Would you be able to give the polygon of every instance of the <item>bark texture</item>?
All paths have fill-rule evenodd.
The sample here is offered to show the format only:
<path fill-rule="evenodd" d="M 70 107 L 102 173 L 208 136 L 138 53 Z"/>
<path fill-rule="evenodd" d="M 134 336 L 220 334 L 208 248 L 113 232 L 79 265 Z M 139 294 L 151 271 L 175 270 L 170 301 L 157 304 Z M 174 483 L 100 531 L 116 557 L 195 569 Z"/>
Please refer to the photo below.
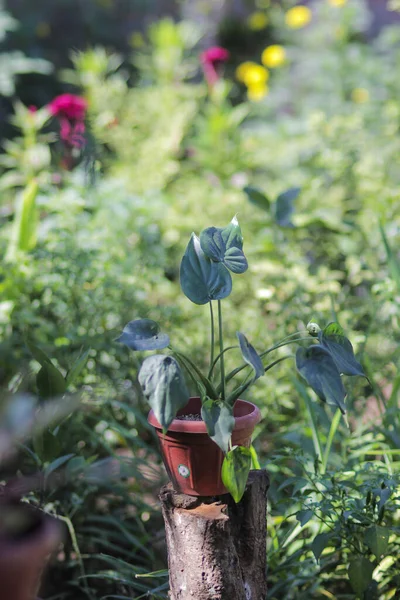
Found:
<path fill-rule="evenodd" d="M 266 574 L 266 502 L 269 480 L 266 471 L 251 471 L 245 493 L 240 503 L 236 505 L 229 494 L 218 498 L 200 498 L 177 493 L 173 489 L 170 483 L 161 489 L 160 495 L 166 531 L 170 580 L 170 590 L 169 595 L 171 600 L 265 600 L 267 591 Z"/>

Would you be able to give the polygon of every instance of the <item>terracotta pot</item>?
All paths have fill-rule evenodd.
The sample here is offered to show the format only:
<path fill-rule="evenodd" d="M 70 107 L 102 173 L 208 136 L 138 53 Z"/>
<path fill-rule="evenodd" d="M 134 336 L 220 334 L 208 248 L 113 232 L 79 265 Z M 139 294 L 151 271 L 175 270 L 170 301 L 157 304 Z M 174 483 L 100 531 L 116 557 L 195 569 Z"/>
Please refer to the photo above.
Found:
<path fill-rule="evenodd" d="M 221 479 L 221 469 L 224 455 L 216 443 L 211 440 L 207 433 L 206 425 L 203 421 L 185 420 L 174 419 L 165 435 L 162 431 L 162 428 L 151 409 L 148 418 L 149 423 L 155 427 L 159 440 L 164 464 L 175 489 L 182 493 L 197 496 L 214 496 L 228 493 Z M 252 403 L 242 400 L 237 400 L 234 409 L 235 425 L 232 435 L 232 444 L 249 447 L 251 443 L 251 436 L 257 423 L 262 419 L 259 409 Z M 201 400 L 197 397 L 192 397 L 184 409 L 179 411 L 177 415 L 192 414 L 200 414 Z"/>
<path fill-rule="evenodd" d="M 28 506 L 17 507 L 25 517 L 29 517 L 30 527 L 18 536 L 8 536 L 0 533 L 0 599 L 5 600 L 35 600 L 40 583 L 42 573 L 50 555 L 54 551 L 61 539 L 61 530 L 59 522 L 55 519 Z M 7 510 L 7 506 L 2 505 L 0 510 Z"/>

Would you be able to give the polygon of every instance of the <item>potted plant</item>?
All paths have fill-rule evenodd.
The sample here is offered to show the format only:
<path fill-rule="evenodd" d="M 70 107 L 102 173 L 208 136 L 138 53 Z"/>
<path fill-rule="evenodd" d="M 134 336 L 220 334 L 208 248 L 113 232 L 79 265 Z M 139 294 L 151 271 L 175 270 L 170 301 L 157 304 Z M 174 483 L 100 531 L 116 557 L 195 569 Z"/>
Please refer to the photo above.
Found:
<path fill-rule="evenodd" d="M 243 238 L 236 216 L 226 228 L 208 227 L 197 237 L 193 232 L 183 257 L 180 268 L 180 282 L 183 293 L 197 305 L 210 304 L 210 349 L 208 374 L 203 373 L 193 359 L 171 346 L 169 337 L 154 320 L 140 318 L 128 323 L 117 340 L 135 351 L 151 351 L 169 348 L 169 354 L 153 354 L 143 361 L 138 376 L 143 393 L 151 407 L 148 420 L 156 429 L 160 441 L 163 461 L 176 490 L 189 494 L 204 496 L 220 495 L 229 491 L 237 503 L 242 498 L 251 464 L 251 434 L 260 417 L 260 412 L 254 404 L 240 399 L 255 382 L 279 362 L 294 357 L 297 370 L 323 402 L 336 406 L 345 416 L 346 410 L 344 402 L 346 394 L 340 374 L 364 375 L 362 367 L 355 359 L 352 346 L 338 323 L 331 323 L 323 330 L 315 323 L 309 323 L 306 330 L 288 336 L 265 350 L 258 352 L 242 332 L 237 332 L 237 345 L 225 346 L 223 334 L 222 302 L 232 291 L 232 274 L 243 274 L 249 266 L 243 251 Z M 295 356 L 284 356 L 266 363 L 273 351 L 290 344 L 299 345 Z M 225 368 L 226 353 L 238 351 L 241 356 L 240 364 L 228 373 Z M 185 381 L 184 371 L 197 388 L 198 396 L 191 398 Z M 218 342 L 216 338 L 215 319 L 218 321 Z M 217 320 L 214 316 L 214 302 L 217 302 Z M 238 376 L 242 378 L 241 384 L 235 383 Z"/>

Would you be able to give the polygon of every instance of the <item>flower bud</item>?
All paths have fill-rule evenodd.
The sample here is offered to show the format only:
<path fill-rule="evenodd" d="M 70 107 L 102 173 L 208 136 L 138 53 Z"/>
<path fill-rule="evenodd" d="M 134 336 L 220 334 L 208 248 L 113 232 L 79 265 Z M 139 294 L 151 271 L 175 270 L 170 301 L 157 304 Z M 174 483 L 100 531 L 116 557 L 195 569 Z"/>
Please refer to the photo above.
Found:
<path fill-rule="evenodd" d="M 306 330 L 307 328 L 308 333 L 313 337 L 317 337 L 321 329 L 317 323 L 313 322 L 310 321 L 307 325 Z"/>

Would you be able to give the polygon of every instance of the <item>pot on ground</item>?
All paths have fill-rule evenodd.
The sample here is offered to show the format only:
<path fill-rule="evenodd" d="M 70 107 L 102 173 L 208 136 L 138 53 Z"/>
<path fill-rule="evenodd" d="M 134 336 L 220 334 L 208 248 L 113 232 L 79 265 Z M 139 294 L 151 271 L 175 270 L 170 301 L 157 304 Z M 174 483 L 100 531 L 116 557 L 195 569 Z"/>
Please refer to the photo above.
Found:
<path fill-rule="evenodd" d="M 170 478 L 176 491 L 190 495 L 199 496 L 214 496 L 226 494 L 227 490 L 222 482 L 221 471 L 224 454 L 218 446 L 208 435 L 204 421 L 174 419 L 169 427 L 168 431 L 164 434 L 160 424 L 151 409 L 148 418 L 149 423 L 155 427 L 159 439 L 163 461 Z M 234 407 L 235 426 L 232 435 L 232 445 L 250 447 L 252 434 L 256 425 L 262 419 L 258 407 L 248 401 L 237 400 Z M 197 397 L 192 397 L 184 408 L 178 412 L 178 416 L 185 415 L 199 414 L 201 409 L 201 400 Z"/>
<path fill-rule="evenodd" d="M 22 504 L 0 504 L 0 599 L 5 600 L 34 600 L 37 594 L 42 574 L 50 555 L 54 551 L 61 539 L 61 530 L 59 521 L 32 507 Z"/>

